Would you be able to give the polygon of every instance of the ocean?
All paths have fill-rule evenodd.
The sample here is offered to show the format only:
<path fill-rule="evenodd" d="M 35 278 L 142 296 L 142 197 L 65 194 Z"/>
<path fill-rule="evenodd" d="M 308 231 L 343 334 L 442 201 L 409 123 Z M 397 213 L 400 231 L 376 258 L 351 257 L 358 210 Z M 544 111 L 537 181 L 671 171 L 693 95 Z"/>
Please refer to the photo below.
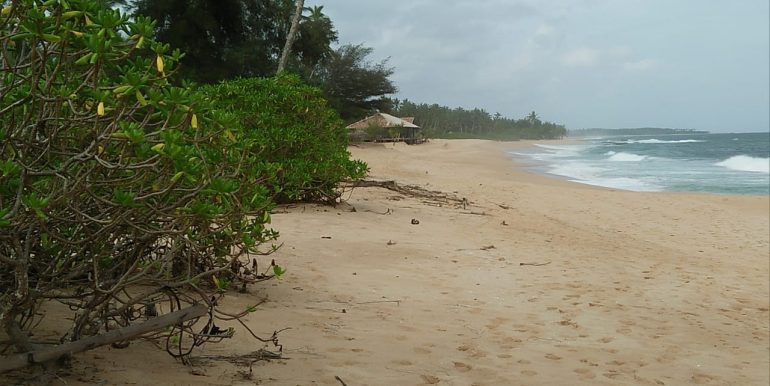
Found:
<path fill-rule="evenodd" d="M 567 145 L 536 144 L 534 148 L 508 152 L 512 157 L 533 161 L 533 169 L 539 172 L 562 177 L 574 182 L 632 191 L 658 191 L 705 192 L 723 194 L 770 195 L 770 133 L 710 134 L 686 134 L 643 136 L 622 136 L 578 139 L 576 143 Z"/>

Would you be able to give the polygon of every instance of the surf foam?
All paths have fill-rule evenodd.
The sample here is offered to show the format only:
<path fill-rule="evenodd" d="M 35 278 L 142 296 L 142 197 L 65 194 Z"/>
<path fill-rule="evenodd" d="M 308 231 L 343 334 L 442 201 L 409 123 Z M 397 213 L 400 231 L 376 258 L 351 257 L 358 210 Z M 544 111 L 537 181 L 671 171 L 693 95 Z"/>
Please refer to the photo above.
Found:
<path fill-rule="evenodd" d="M 605 154 L 611 156 L 607 159 L 610 161 L 617 162 L 637 162 L 645 160 L 648 156 L 633 154 L 634 153 L 616 152 L 611 151 Z"/>
<path fill-rule="evenodd" d="M 737 155 L 715 164 L 715 165 L 738 171 L 753 172 L 770 173 L 770 158 L 760 158 L 743 155 Z"/>

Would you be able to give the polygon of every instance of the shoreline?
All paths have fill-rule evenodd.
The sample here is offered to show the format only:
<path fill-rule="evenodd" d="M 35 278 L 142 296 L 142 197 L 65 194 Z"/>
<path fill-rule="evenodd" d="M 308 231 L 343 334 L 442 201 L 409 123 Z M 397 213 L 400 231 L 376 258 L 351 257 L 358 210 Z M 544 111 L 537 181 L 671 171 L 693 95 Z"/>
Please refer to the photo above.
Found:
<path fill-rule="evenodd" d="M 379 144 L 350 147 L 353 157 L 368 162 L 372 179 L 391 180 L 444 194 L 433 196 L 411 196 L 380 188 L 357 188 L 343 196 L 348 202 L 335 208 L 296 204 L 273 213 L 273 226 L 281 232 L 282 249 L 270 256 L 289 270 L 284 279 L 253 287 L 250 294 L 229 293 L 220 304 L 237 311 L 263 296 L 270 299 L 244 321 L 261 335 L 290 326 L 279 336 L 287 359 L 255 363 L 252 381 L 242 377 L 243 367 L 224 362 L 202 367 L 203 376 L 194 375 L 163 352 L 139 341 L 127 350 L 102 348 L 76 356 L 74 372 L 87 380 L 67 379 L 70 384 L 106 383 L 224 385 L 236 384 L 293 385 L 340 385 L 335 376 L 352 385 L 422 385 L 579 384 L 583 385 L 764 384 L 769 383 L 770 347 L 768 302 L 770 298 L 770 221 L 768 197 L 662 192 L 632 192 L 592 186 L 531 173 L 505 155 L 512 143 L 524 147 L 527 143 L 472 140 L 434 140 L 423 145 Z M 235 323 L 240 338 L 217 345 L 205 345 L 198 356 L 246 354 L 262 347 Z M 467 208 L 444 197 L 466 198 Z"/>
<path fill-rule="evenodd" d="M 526 149 L 530 149 L 530 153 L 507 152 L 508 157 L 522 168 L 536 174 L 571 182 L 608 189 L 637 192 L 668 193 L 699 194 L 711 194 L 721 196 L 739 196 L 766 197 L 770 194 L 757 191 L 762 189 L 762 183 L 754 182 L 756 184 L 738 190 L 717 188 L 712 182 L 704 184 L 693 184 L 676 188 L 676 180 L 668 181 L 662 183 L 652 182 L 650 187 L 642 188 L 647 183 L 644 178 L 651 178 L 655 180 L 661 178 L 665 181 L 666 177 L 655 174 L 654 169 L 649 169 L 640 175 L 634 175 L 615 174 L 606 177 L 599 174 L 588 174 L 592 177 L 581 177 L 582 172 L 577 175 L 572 171 L 565 174 L 553 174 L 551 170 L 561 170 L 562 165 L 581 165 L 581 167 L 591 169 L 595 167 L 605 171 L 611 171 L 626 162 L 608 162 L 604 160 L 585 157 L 581 158 L 568 155 L 566 160 L 559 157 L 554 159 L 538 160 L 529 155 L 534 154 L 549 153 L 556 154 L 560 153 L 554 149 L 567 149 L 567 147 L 559 148 L 548 148 L 555 145 L 579 145 L 584 144 L 589 148 L 602 145 L 583 139 L 570 138 L 563 140 L 547 140 L 527 141 Z M 622 186 L 625 182 L 618 186 L 615 180 L 628 180 L 635 184 L 641 184 L 636 188 Z M 735 155 L 727 159 L 741 158 L 756 159 L 753 155 Z M 630 156 L 655 159 L 659 156 L 630 154 Z M 745 170 L 741 169 L 725 168 L 725 170 L 732 169 L 730 173 L 741 173 L 745 176 Z M 713 165 L 718 165 L 722 162 L 713 161 Z M 622 150 L 618 150 L 619 154 L 626 154 Z M 545 149 L 539 151 L 541 144 Z M 614 150 L 607 154 L 615 154 Z M 520 146 L 512 149 L 521 149 Z"/>

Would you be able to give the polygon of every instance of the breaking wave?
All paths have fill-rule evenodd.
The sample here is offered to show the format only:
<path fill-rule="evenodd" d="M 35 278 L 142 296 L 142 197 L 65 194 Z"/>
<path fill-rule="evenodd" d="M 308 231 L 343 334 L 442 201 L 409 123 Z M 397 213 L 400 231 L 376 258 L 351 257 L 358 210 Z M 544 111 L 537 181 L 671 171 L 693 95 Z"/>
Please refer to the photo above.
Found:
<path fill-rule="evenodd" d="M 634 154 L 632 153 L 616 152 L 610 151 L 605 154 L 611 156 L 607 159 L 610 161 L 617 162 L 637 162 L 645 160 L 648 156 Z"/>
<path fill-rule="evenodd" d="M 755 172 L 770 173 L 770 158 L 760 158 L 743 155 L 737 155 L 715 164 L 715 165 L 738 171 Z"/>

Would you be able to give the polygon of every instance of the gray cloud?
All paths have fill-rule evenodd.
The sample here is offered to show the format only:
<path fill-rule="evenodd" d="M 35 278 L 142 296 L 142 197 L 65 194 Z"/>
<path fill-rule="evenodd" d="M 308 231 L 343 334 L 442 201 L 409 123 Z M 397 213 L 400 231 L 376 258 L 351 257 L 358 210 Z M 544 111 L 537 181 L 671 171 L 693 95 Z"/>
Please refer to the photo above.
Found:
<path fill-rule="evenodd" d="M 547 119 L 564 123 L 569 127 L 618 127 L 651 126 L 682 127 L 722 131 L 767 131 L 770 99 L 768 47 L 768 2 L 762 1 L 721 2 L 645 0 L 614 1 L 610 0 L 493 0 L 459 1 L 418 0 L 405 1 L 355 0 L 307 1 L 311 5 L 322 5 L 339 30 L 341 43 L 362 43 L 375 49 L 376 60 L 390 57 L 390 64 L 397 68 L 393 78 L 399 88 L 398 97 L 415 101 L 467 107 L 480 107 L 517 118 L 534 109 Z"/>

